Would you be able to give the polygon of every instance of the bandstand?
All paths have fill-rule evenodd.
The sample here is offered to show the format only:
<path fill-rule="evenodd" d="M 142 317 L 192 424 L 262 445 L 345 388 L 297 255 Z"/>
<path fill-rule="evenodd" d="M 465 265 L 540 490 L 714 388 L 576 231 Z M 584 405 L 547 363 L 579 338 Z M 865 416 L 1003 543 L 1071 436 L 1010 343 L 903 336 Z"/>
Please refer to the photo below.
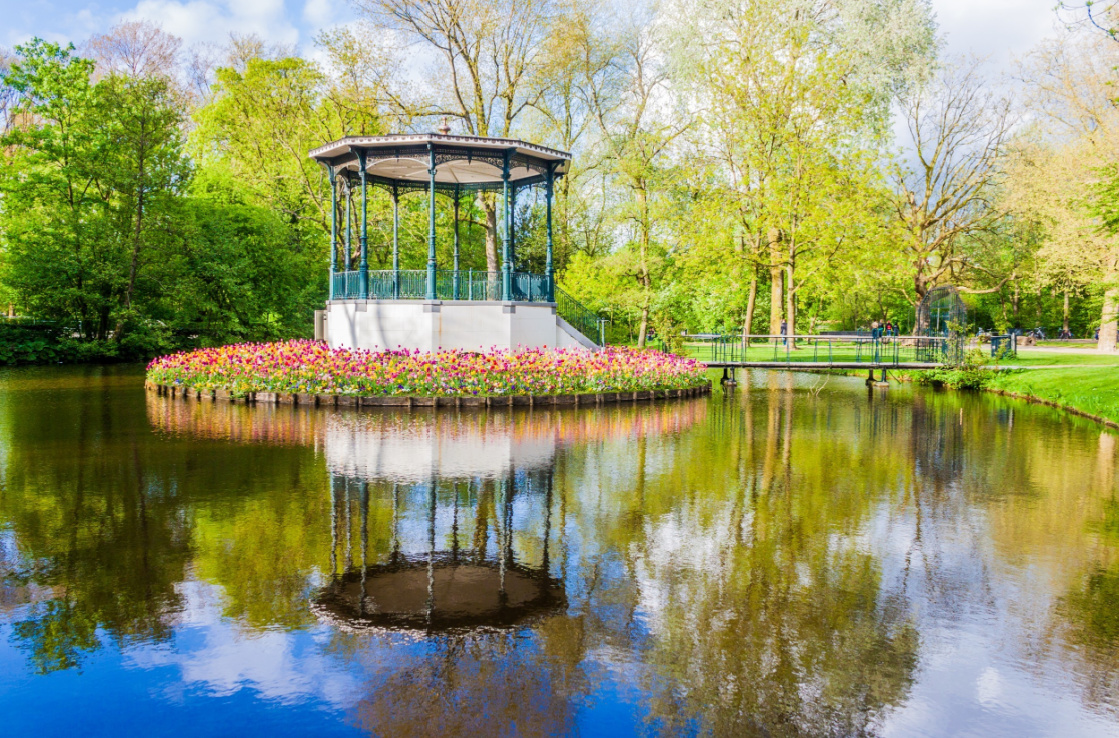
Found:
<path fill-rule="evenodd" d="M 434 133 L 344 138 L 312 150 L 309 155 L 326 168 L 331 187 L 332 243 L 330 262 L 330 292 L 320 333 L 333 348 L 434 350 L 441 347 L 469 350 L 535 348 L 596 347 L 602 344 L 603 321 L 556 286 L 553 262 L 552 210 L 555 181 L 567 173 L 571 154 L 520 141 Z M 460 206 L 463 199 L 481 191 L 500 192 L 501 267 L 499 272 L 460 269 Z M 546 213 L 546 255 L 543 275 L 518 270 L 515 206 L 517 193 L 531 187 L 543 187 Z M 400 269 L 400 199 L 407 193 L 424 192 L 428 199 L 427 261 L 425 270 Z M 371 186 L 387 192 L 393 204 L 392 255 L 391 269 L 369 270 L 368 198 Z M 452 264 L 449 270 L 437 261 L 436 195 L 447 197 L 454 215 Z M 347 222 L 345 240 L 339 240 L 339 191 L 351 192 L 355 186 L 359 190 L 358 243 L 352 245 Z"/>

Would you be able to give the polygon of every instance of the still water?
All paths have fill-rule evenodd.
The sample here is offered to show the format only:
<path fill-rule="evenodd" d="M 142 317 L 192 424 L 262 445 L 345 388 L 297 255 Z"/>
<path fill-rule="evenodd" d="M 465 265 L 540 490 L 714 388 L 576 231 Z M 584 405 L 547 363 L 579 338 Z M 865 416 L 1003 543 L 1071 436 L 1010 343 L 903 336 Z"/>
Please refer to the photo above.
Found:
<path fill-rule="evenodd" d="M 136 369 L 20 369 L 0 373 L 0 714 L 3 735 L 480 735 L 1119 735 L 1119 503 L 1116 496 L 1116 436 L 1089 422 L 1006 399 L 899 388 L 868 390 L 860 380 L 757 372 L 731 394 L 668 403 L 541 411 L 368 411 L 255 407 L 170 400 L 144 392 Z"/>

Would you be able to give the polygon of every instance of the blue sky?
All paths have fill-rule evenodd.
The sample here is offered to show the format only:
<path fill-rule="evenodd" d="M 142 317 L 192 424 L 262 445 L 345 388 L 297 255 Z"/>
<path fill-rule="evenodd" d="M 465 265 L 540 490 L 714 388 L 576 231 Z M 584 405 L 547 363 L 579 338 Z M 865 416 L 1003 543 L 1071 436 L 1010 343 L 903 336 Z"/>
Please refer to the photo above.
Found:
<path fill-rule="evenodd" d="M 319 29 L 352 19 L 354 14 L 347 0 L 0 0 L 0 44 L 11 46 L 37 35 L 50 40 L 79 42 L 123 20 L 143 18 L 154 21 L 189 44 L 200 42 L 224 43 L 231 33 L 256 33 L 268 41 L 309 47 Z"/>
<path fill-rule="evenodd" d="M 51 40 L 80 42 L 124 19 L 144 18 L 154 21 L 189 44 L 197 42 L 223 43 L 231 32 L 257 34 L 269 41 L 297 45 L 308 52 L 319 29 L 351 20 L 355 15 L 348 0 L 0 0 L 0 44 L 8 47 L 37 35 Z M 1054 0 L 931 0 L 942 30 L 947 36 L 949 53 L 973 53 L 990 58 L 997 68 L 1008 68 L 1012 59 L 1025 53 L 1037 42 L 1054 31 Z"/>

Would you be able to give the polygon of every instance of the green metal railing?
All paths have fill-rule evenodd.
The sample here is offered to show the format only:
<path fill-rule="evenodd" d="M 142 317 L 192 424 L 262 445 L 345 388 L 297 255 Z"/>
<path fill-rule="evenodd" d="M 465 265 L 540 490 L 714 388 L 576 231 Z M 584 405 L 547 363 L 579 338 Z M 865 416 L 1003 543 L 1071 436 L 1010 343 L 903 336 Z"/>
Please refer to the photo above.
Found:
<path fill-rule="evenodd" d="M 512 300 L 516 302 L 555 303 L 557 314 L 597 345 L 604 345 L 604 321 L 594 312 L 580 303 L 563 290 L 553 285 L 548 275 L 516 272 L 512 275 Z M 463 270 L 438 270 L 436 274 L 436 299 L 443 301 L 461 300 L 468 301 L 502 301 L 502 272 Z M 374 270 L 368 272 L 367 289 L 363 296 L 373 300 L 423 300 L 427 294 L 427 275 L 425 270 Z M 362 297 L 361 271 L 346 271 L 333 274 L 332 299 L 353 299 Z"/>
<path fill-rule="evenodd" d="M 551 302 L 548 276 L 521 272 L 514 272 L 512 276 L 512 292 L 514 301 L 533 302 Z"/>
<path fill-rule="evenodd" d="M 436 275 L 436 300 L 502 301 L 502 276 L 500 272 L 465 270 L 437 270 Z M 389 269 L 368 271 L 368 288 L 364 296 L 369 299 L 382 300 L 388 299 L 411 300 L 425 299 L 427 294 L 427 273 L 423 270 L 402 270 L 395 273 Z M 525 273 L 513 273 L 511 300 L 521 302 L 550 302 L 548 276 Z M 333 299 L 353 299 L 362 297 L 360 271 L 337 272 L 333 276 Z"/>
<path fill-rule="evenodd" d="M 345 296 L 359 297 L 360 293 L 360 279 L 361 273 L 357 271 L 349 271 L 345 272 L 337 272 L 333 274 L 332 294 L 336 299 Z"/>
<path fill-rule="evenodd" d="M 1002 358 L 1006 356 L 1017 356 L 1017 334 L 1009 334 L 1005 335 L 990 336 L 990 354 L 992 358 Z"/>
<path fill-rule="evenodd" d="M 438 270 L 436 274 L 436 300 L 500 301 L 502 297 L 502 273 L 467 270 Z M 369 299 L 426 299 L 427 273 L 423 270 L 402 270 L 395 273 L 390 270 L 368 271 L 368 289 L 365 296 Z M 552 302 L 549 277 L 545 275 L 517 272 L 512 274 L 512 302 Z M 333 276 L 333 295 L 335 299 L 352 299 L 361 297 L 361 273 L 357 271 L 337 272 Z"/>
<path fill-rule="evenodd" d="M 604 321 L 593 311 L 581 304 L 565 291 L 557 286 L 555 290 L 557 314 L 573 327 L 592 341 L 601 346 L 605 344 L 604 331 Z"/>
<path fill-rule="evenodd" d="M 889 365 L 928 363 L 932 364 L 951 363 L 955 351 L 953 338 L 931 337 L 807 336 L 760 335 L 754 336 L 705 334 L 684 337 L 687 353 L 701 360 L 715 363 L 778 362 L 794 364 L 801 363 L 849 363 Z"/>

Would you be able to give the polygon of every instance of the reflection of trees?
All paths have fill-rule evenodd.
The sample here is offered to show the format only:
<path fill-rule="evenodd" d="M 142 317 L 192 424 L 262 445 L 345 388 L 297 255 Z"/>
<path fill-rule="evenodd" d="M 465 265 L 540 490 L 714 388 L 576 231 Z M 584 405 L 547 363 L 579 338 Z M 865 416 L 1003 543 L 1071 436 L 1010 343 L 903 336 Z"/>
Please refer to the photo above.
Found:
<path fill-rule="evenodd" d="M 593 499 L 578 496 L 580 528 L 594 528 L 604 545 L 583 555 L 589 593 L 579 609 L 587 642 L 611 642 L 641 651 L 649 667 L 641 681 L 651 695 L 649 721 L 660 732 L 710 732 L 721 735 L 774 734 L 850 735 L 871 732 L 884 711 L 904 700 L 914 675 L 918 638 L 902 601 L 884 589 L 876 558 L 851 540 L 868 517 L 884 480 L 899 480 L 907 449 L 896 444 L 895 406 L 883 405 L 839 413 L 827 401 L 813 402 L 780 386 L 748 391 L 712 413 L 706 428 L 665 442 L 653 437 L 636 447 L 598 448 L 598 458 L 572 459 L 570 488 L 580 488 L 579 476 L 613 470 Z"/>
<path fill-rule="evenodd" d="M 8 576 L 23 583 L 51 589 L 50 598 L 32 605 L 27 617 L 14 624 L 15 641 L 28 650 L 37 670 L 46 671 L 80 665 L 82 653 L 97 647 L 99 627 L 118 641 L 165 638 L 168 630 L 161 616 L 179 603 L 174 586 L 182 577 L 188 556 L 187 528 L 173 496 L 162 487 L 159 472 L 151 469 L 152 456 L 139 446 L 108 434 L 116 424 L 129 420 L 120 416 L 121 391 L 112 379 L 94 369 L 84 372 L 89 385 L 106 387 L 104 392 L 23 394 L 5 404 L 11 428 L 0 513 L 11 526 L 20 550 L 20 564 Z"/>
<path fill-rule="evenodd" d="M 65 375 L 70 385 L 47 392 L 11 393 L 0 408 L 0 424 L 9 430 L 0 491 L 0 518 L 9 525 L 18 555 L 5 575 L 10 584 L 39 590 L 38 601 L 29 605 L 13 628 L 13 640 L 26 650 L 38 671 L 80 666 L 84 653 L 99 647 L 103 636 L 122 643 L 167 639 L 182 603 L 176 586 L 186 578 L 191 561 L 204 564 L 206 552 L 192 511 L 205 506 L 217 519 L 238 512 L 240 491 L 272 485 L 284 492 L 302 477 L 308 454 L 294 455 L 265 448 L 245 449 L 173 439 L 159 442 L 148 433 L 143 404 L 135 403 L 137 377 L 90 367 Z M 206 453 L 204 464 L 198 462 L 200 450 Z"/>
<path fill-rule="evenodd" d="M 915 465 L 932 473 L 914 473 L 902 512 L 909 510 L 915 526 L 911 552 L 919 563 L 912 572 L 927 617 L 966 623 L 970 610 L 1000 610 L 1000 648 L 1040 682 L 1057 678 L 1062 689 L 1075 684 L 1088 707 L 1112 710 L 1119 678 L 1119 623 L 1114 604 L 1119 593 L 1119 506 L 1115 502 L 1115 436 L 1094 424 L 1049 409 L 985 396 L 932 393 L 919 395 L 914 403 L 913 442 Z"/>
<path fill-rule="evenodd" d="M 580 680 L 577 670 L 544 660 L 525 641 L 524 636 L 503 632 L 444 638 L 434 642 L 414 655 L 409 654 L 390 671 L 383 672 L 356 708 L 357 723 L 372 735 L 453 736 L 554 736 L 571 734 L 574 723 L 570 692 Z"/>
<path fill-rule="evenodd" d="M 1119 566 L 1119 498 L 1114 496 L 1116 453 L 1116 435 L 1101 433 L 1094 472 L 1113 496 L 1106 500 L 1099 518 L 1087 526 L 1090 532 L 1096 535 L 1102 546 L 1097 559 L 1081 569 L 1081 574 L 1071 584 L 1059 607 L 1060 614 L 1067 623 L 1067 640 L 1085 660 L 1085 696 L 1089 704 L 1114 708 L 1113 702 L 1119 683 Z"/>

